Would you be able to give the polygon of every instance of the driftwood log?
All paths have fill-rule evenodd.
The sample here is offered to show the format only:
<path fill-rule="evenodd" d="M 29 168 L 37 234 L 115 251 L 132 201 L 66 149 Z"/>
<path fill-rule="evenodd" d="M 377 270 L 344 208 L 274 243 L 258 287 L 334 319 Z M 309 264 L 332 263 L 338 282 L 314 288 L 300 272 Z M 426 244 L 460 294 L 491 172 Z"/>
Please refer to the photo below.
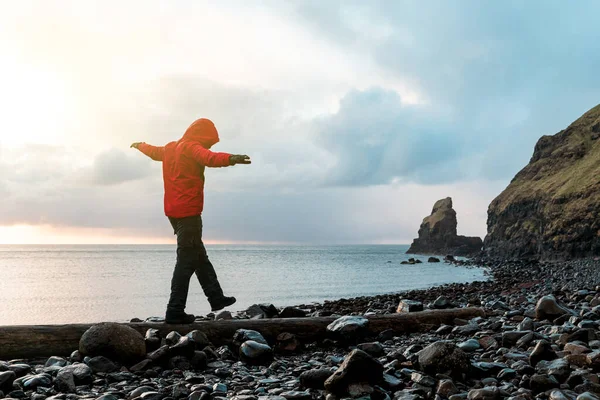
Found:
<path fill-rule="evenodd" d="M 337 318 L 331 317 L 307 317 L 303 318 L 272 319 L 203 321 L 187 325 L 172 325 L 146 322 L 125 324 L 144 334 L 150 328 L 158 329 L 163 336 L 174 330 L 184 334 L 193 330 L 202 330 L 215 345 L 221 345 L 229 343 L 237 329 L 250 329 L 258 331 L 269 341 L 273 341 L 280 333 L 287 332 L 294 334 L 302 341 L 307 342 L 327 338 L 326 326 Z M 42 325 L 0 326 L 0 360 L 23 359 L 30 359 L 53 356 L 66 356 L 78 349 L 80 337 L 94 324 L 68 324 L 66 325 Z M 460 309 L 430 310 L 421 312 L 392 314 L 369 317 L 369 333 L 375 335 L 383 331 L 390 329 L 399 334 L 425 331 L 442 324 L 452 325 L 456 319 L 468 319 L 484 315 L 482 308 L 458 308 Z"/>

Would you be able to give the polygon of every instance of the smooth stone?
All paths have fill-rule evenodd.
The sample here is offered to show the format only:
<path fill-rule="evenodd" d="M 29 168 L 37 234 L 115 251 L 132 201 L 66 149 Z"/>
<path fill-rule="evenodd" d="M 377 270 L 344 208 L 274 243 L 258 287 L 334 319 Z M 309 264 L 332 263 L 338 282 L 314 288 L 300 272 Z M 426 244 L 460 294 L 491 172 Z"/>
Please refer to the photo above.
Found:
<path fill-rule="evenodd" d="M 187 337 L 193 340 L 193 341 L 196 345 L 196 349 L 198 350 L 202 350 L 206 347 L 208 346 L 212 346 L 212 343 L 204 332 L 198 330 L 194 330 L 186 334 L 186 338 Z"/>
<path fill-rule="evenodd" d="M 233 344 L 236 348 L 241 346 L 245 342 L 250 340 L 261 344 L 268 345 L 268 343 L 264 337 L 258 332 L 253 330 L 243 329 L 238 329 L 235 333 L 233 337 Z"/>
<path fill-rule="evenodd" d="M 294 307 L 286 307 L 280 312 L 279 317 L 282 318 L 303 318 L 307 316 L 307 312 L 301 309 Z"/>
<path fill-rule="evenodd" d="M 555 319 L 564 315 L 570 315 L 575 314 L 571 310 L 559 304 L 554 296 L 548 295 L 540 298 L 536 305 L 535 311 L 536 315 L 536 319 L 541 320 L 547 319 L 551 321 Z"/>
<path fill-rule="evenodd" d="M 369 321 L 366 318 L 358 316 L 342 316 L 327 326 L 327 331 L 332 334 L 337 338 L 348 340 L 353 340 L 363 336 L 366 332 Z"/>
<path fill-rule="evenodd" d="M 458 347 L 462 350 L 466 352 L 473 352 L 481 348 L 481 346 L 478 340 L 476 339 L 468 339 L 468 340 L 459 344 Z"/>
<path fill-rule="evenodd" d="M 108 373 L 117 370 L 117 366 L 109 359 L 103 356 L 98 356 L 90 359 L 87 364 L 91 369 L 94 373 L 103 372 Z"/>
<path fill-rule="evenodd" d="M 146 346 L 144 338 L 140 333 L 131 327 L 126 325 L 115 323 L 101 323 L 91 326 L 82 336 L 79 343 L 79 350 L 82 355 L 91 357 L 102 356 L 130 365 L 138 362 L 146 356 Z"/>
<path fill-rule="evenodd" d="M 553 349 L 550 343 L 544 340 L 540 340 L 536 345 L 530 355 L 529 359 L 531 366 L 536 366 L 539 361 L 546 360 L 550 361 L 558 358 L 557 354 Z"/>
<path fill-rule="evenodd" d="M 273 357 L 273 353 L 272 349 L 268 345 L 251 340 L 248 340 L 241 345 L 239 351 L 240 359 L 251 364 L 260 364 L 267 365 L 272 361 Z"/>
<path fill-rule="evenodd" d="M 485 387 L 480 389 L 473 389 L 468 392 L 467 398 L 470 400 L 495 400 L 500 397 L 500 393 L 497 387 Z"/>
<path fill-rule="evenodd" d="M 372 342 L 370 343 L 364 343 L 357 345 L 357 348 L 365 352 L 374 357 L 379 357 L 383 355 L 384 355 L 384 349 L 382 345 L 380 343 L 376 342 Z"/>
<path fill-rule="evenodd" d="M 312 397 L 309 391 L 287 391 L 281 393 L 280 396 L 283 397 L 288 400 L 311 400 Z"/>

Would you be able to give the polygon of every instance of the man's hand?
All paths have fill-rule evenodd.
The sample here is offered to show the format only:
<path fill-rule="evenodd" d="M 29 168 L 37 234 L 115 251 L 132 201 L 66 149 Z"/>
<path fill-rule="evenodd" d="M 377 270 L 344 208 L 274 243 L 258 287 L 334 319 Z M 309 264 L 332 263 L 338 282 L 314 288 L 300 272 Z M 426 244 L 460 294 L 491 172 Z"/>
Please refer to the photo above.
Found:
<path fill-rule="evenodd" d="M 142 143 L 144 142 L 134 142 L 136 143 L 132 143 L 130 147 L 131 148 L 139 149 L 138 148 L 138 146 Z"/>
<path fill-rule="evenodd" d="M 249 156 L 245 155 L 231 155 L 229 158 L 230 165 L 243 164 L 251 164 L 251 161 Z"/>

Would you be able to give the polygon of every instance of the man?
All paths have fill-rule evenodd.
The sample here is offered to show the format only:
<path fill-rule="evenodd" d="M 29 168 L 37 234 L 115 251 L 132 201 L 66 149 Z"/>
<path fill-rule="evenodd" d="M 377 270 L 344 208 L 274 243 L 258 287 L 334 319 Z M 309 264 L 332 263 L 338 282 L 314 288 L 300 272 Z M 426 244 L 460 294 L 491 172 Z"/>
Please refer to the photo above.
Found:
<path fill-rule="evenodd" d="M 164 209 L 177 237 L 177 260 L 171 283 L 171 292 L 166 314 L 166 324 L 187 324 L 195 321 L 195 316 L 184 312 L 187 300 L 190 278 L 195 273 L 210 304 L 212 311 L 217 311 L 235 303 L 236 298 L 224 296 L 212 264 L 209 260 L 202 239 L 202 222 L 201 215 L 203 210 L 205 171 L 205 167 L 222 167 L 252 163 L 247 155 L 235 155 L 210 151 L 211 147 L 219 141 L 218 131 L 210 120 L 202 118 L 195 121 L 187 130 L 179 141 L 171 142 L 162 147 L 157 147 L 141 142 L 132 143 L 131 147 L 137 149 L 155 161 L 162 161 L 164 186 Z"/>

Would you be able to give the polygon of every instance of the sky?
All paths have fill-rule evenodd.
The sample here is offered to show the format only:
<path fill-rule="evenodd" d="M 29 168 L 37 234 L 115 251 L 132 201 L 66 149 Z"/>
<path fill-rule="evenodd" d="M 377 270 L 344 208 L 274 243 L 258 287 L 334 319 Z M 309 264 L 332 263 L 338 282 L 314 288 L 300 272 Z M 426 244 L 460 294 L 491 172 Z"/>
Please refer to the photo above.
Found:
<path fill-rule="evenodd" d="M 179 139 L 191 122 L 200 117 L 213 119 L 222 139 L 212 150 L 251 155 L 253 165 L 207 170 L 203 236 L 207 243 L 309 243 L 314 244 L 409 243 L 437 199 L 451 196 L 457 213 L 459 234 L 485 236 L 488 205 L 530 159 L 537 139 L 558 132 L 599 102 L 600 85 L 597 19 L 600 3 L 593 1 L 407 1 L 393 0 L 183 1 L 1 1 L 0 5 L 0 243 L 173 243 L 173 232 L 163 212 L 161 166 L 128 146 L 140 140 L 157 146 Z"/>

